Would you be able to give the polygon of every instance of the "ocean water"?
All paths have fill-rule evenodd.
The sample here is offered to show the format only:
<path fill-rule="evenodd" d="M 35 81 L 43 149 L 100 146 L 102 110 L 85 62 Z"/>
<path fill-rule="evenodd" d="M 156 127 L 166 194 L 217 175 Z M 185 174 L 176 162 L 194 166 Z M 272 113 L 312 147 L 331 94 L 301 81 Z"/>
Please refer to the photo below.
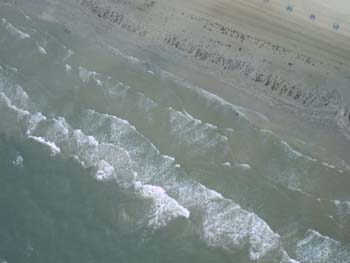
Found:
<path fill-rule="evenodd" d="M 311 141 L 302 143 L 291 136 L 282 136 L 256 122 L 256 116 L 266 117 L 255 112 L 254 118 L 247 108 L 237 106 L 209 92 L 177 78 L 175 73 L 171 73 L 118 50 L 118 41 L 111 50 L 93 38 L 94 32 L 87 18 L 78 16 L 79 5 L 72 1 L 53 2 L 55 11 L 65 17 L 70 29 L 50 15 L 51 1 L 25 1 L 21 4 L 0 0 L 0 263 L 35 262 L 250 262 L 350 262 L 350 173 L 347 156 L 316 151 L 318 137 Z M 313 129 L 306 126 L 299 134 L 309 134 Z"/>

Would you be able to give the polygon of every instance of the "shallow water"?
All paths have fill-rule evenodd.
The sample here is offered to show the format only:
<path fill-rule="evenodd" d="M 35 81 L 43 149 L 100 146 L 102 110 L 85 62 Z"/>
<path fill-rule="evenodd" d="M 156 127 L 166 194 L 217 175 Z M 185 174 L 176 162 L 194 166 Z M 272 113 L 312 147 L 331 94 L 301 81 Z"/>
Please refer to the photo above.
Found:
<path fill-rule="evenodd" d="M 350 262 L 350 173 L 346 155 L 342 160 L 343 149 L 335 156 L 332 151 L 318 152 L 322 145 L 322 135 L 304 143 L 287 133 L 282 136 L 273 130 L 274 124 L 261 124 L 267 117 L 236 105 L 179 79 L 173 74 L 118 51 L 118 41 L 113 52 L 91 36 L 93 29 L 88 23 L 90 17 L 80 17 L 69 31 L 62 21 L 56 21 L 49 12 L 41 13 L 40 8 L 47 11 L 54 7 L 56 12 L 67 17 L 66 23 L 72 25 L 80 7 L 75 2 L 52 5 L 50 1 L 39 4 L 29 1 L 20 8 L 15 4 L 0 2 L 0 212 L 0 262 L 264 262 Z M 302 136 L 313 132 L 313 127 L 305 126 L 303 130 L 292 133 Z"/>

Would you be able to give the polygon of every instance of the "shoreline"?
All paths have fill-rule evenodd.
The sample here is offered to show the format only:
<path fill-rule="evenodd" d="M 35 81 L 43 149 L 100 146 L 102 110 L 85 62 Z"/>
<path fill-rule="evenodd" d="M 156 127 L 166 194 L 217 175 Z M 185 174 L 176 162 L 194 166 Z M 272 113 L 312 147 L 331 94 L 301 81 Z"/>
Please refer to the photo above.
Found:
<path fill-rule="evenodd" d="M 239 23 L 227 25 L 224 19 L 219 23 L 209 17 L 202 18 L 200 13 L 196 15 L 192 15 L 194 7 L 181 11 L 170 4 L 165 4 L 161 2 L 152 1 L 153 5 L 143 9 L 135 8 L 131 4 L 137 0 L 116 5 L 107 4 L 97 3 L 93 0 L 83 0 L 81 3 L 86 12 L 106 22 L 113 30 L 117 31 L 121 29 L 135 36 L 135 41 L 140 41 L 144 45 L 164 50 L 176 57 L 183 57 L 188 63 L 193 64 L 203 70 L 213 74 L 228 83 L 240 81 L 250 87 L 255 86 L 258 91 L 274 98 L 280 98 L 282 102 L 301 108 L 324 108 L 321 104 L 325 105 L 326 110 L 343 107 L 339 102 L 345 95 L 350 97 L 348 90 L 350 79 L 350 71 L 344 69 L 347 65 L 326 60 L 322 61 L 319 57 L 313 57 L 294 52 L 286 47 L 254 37 L 249 31 L 243 32 L 234 27 L 239 27 Z M 314 96 L 329 92 L 316 99 L 321 101 L 315 103 Z M 330 52 L 328 55 L 336 59 Z M 335 99 L 332 93 L 337 93 Z M 344 105 L 348 109 L 350 105 Z"/>
<path fill-rule="evenodd" d="M 181 6 L 181 2 L 159 0 L 155 1 L 147 0 L 79 0 L 78 3 L 85 16 L 80 25 L 70 24 L 65 17 L 55 13 L 53 15 L 73 32 L 81 31 L 82 26 L 86 32 L 79 32 L 89 38 L 99 36 L 111 46 L 124 45 L 127 51 L 125 54 L 130 54 L 160 68 L 170 72 L 192 84 L 202 88 L 236 105 L 267 115 L 279 133 L 295 134 L 299 132 L 282 128 L 287 121 L 294 130 L 303 129 L 303 123 L 313 127 L 314 134 L 309 135 L 323 141 L 326 149 L 331 145 L 336 153 L 338 145 L 349 145 L 349 140 L 341 133 L 350 127 L 349 111 L 350 105 L 346 105 L 346 94 L 350 81 L 350 72 L 341 69 L 341 65 L 323 61 L 294 52 L 274 43 L 274 38 L 270 42 L 266 42 L 252 35 L 248 30 L 244 31 L 236 28 L 239 24 L 229 24 L 222 18 L 221 24 L 204 15 L 194 7 L 184 9 L 187 5 Z M 39 17 L 45 17 L 47 10 L 44 9 Z M 196 3 L 197 0 L 191 0 L 190 4 Z M 339 128 L 339 122 L 345 125 Z M 309 141 L 305 135 L 303 141 Z M 213 1 L 203 1 L 208 4 Z"/>
<path fill-rule="evenodd" d="M 293 107 L 303 111 L 307 109 L 318 110 L 324 113 L 333 111 L 333 116 L 337 115 L 342 107 L 349 109 L 350 105 L 342 105 L 344 95 L 349 96 L 350 71 L 344 69 L 345 64 L 338 64 L 294 52 L 283 46 L 262 40 L 253 36 L 250 31 L 244 32 L 234 29 L 239 27 L 238 23 L 229 25 L 212 21 L 210 17 L 202 18 L 197 10 L 197 16 L 190 14 L 195 12 L 194 7 L 188 8 L 186 12 L 178 7 L 173 7 L 173 2 L 131 0 L 133 1 L 124 1 L 113 6 L 109 0 L 102 1 L 88 0 L 82 0 L 81 5 L 86 12 L 104 21 L 111 31 L 110 33 L 123 31 L 133 37 L 133 41 L 140 42 L 140 47 L 144 46 L 164 51 L 174 57 L 178 57 L 184 61 L 203 71 L 207 72 L 228 83 L 234 84 L 238 82 L 243 86 L 251 87 L 258 92 Z M 190 4 L 195 2 L 198 0 L 191 0 Z M 135 8 L 134 3 L 140 4 Z M 211 1 L 204 1 L 204 3 L 211 3 Z M 145 3 L 153 3 L 146 6 Z M 226 22 L 223 18 L 221 22 Z"/>

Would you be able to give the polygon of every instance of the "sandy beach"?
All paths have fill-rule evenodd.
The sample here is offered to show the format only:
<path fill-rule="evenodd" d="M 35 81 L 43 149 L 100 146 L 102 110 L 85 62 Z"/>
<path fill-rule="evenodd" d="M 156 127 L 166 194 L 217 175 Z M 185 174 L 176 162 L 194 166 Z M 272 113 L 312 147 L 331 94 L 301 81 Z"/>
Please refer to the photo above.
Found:
<path fill-rule="evenodd" d="M 249 92 L 281 107 L 327 126 L 339 126 L 347 135 L 349 123 L 349 109 L 350 94 L 349 90 L 350 76 L 349 66 L 350 62 L 350 31 L 348 17 L 349 4 L 339 0 L 331 5 L 325 1 L 241 1 L 223 0 L 215 1 L 203 0 L 179 1 L 148 0 L 110 1 L 82 0 L 81 5 L 87 14 L 94 16 L 108 26 L 113 34 L 127 33 L 133 43 L 143 48 L 147 47 L 157 53 L 167 54 L 173 62 L 175 57 L 186 67 L 191 67 L 208 74 L 224 82 Z"/>

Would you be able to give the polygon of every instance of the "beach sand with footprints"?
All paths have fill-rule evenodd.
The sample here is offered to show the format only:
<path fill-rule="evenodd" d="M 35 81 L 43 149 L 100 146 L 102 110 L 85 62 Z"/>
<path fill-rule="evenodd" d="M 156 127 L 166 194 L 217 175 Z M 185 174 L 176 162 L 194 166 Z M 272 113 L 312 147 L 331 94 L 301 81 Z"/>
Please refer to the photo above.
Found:
<path fill-rule="evenodd" d="M 255 0 L 251 1 L 233 0 L 205 1 L 199 0 L 193 0 L 189 1 L 166 1 L 169 5 L 173 2 L 173 7 L 181 12 L 188 12 L 195 16 L 201 17 L 238 30 L 246 34 L 257 38 L 266 42 L 270 42 L 295 52 L 307 55 L 321 60 L 325 60 L 343 63 L 350 63 L 350 3 L 342 0 L 332 1 L 306 1 L 296 0 L 292 1 L 270 0 Z"/>
<path fill-rule="evenodd" d="M 129 41 L 128 47 L 137 46 L 136 50 L 147 50 L 151 59 L 157 57 L 158 61 L 169 61 L 172 71 L 184 78 L 193 80 L 203 73 L 212 76 L 201 83 L 201 87 L 211 86 L 210 91 L 239 104 L 245 100 L 232 91 L 221 92 L 215 79 L 247 92 L 265 101 L 261 104 L 270 105 L 271 103 L 323 126 L 339 128 L 347 137 L 349 133 L 350 113 L 350 4 L 343 0 L 329 1 L 308 1 L 252 0 L 248 1 L 236 0 L 81 0 L 82 9 L 90 16 L 94 16 L 110 29 L 114 36 L 122 36 Z M 257 105 L 248 98 L 245 106 Z M 201 74 L 193 74 L 191 70 L 196 70 Z M 176 62 L 180 67 L 174 69 Z M 261 108 L 255 110 L 262 112 Z"/>

